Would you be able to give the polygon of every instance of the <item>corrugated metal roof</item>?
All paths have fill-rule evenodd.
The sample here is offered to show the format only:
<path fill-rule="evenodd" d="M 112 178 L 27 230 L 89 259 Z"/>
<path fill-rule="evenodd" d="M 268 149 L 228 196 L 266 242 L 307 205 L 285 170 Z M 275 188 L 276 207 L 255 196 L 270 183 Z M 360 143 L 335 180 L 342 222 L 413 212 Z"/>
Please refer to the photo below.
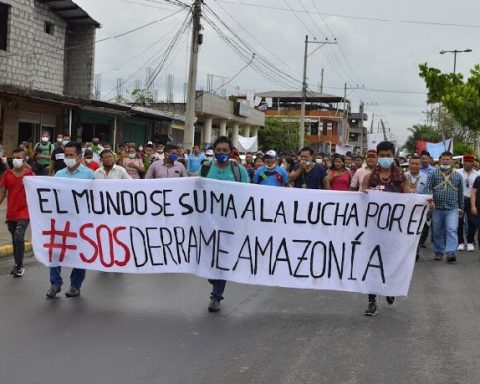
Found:
<path fill-rule="evenodd" d="M 70 24 L 94 24 L 98 29 L 101 25 L 95 20 L 85 11 L 79 6 L 71 0 L 36 0 L 41 3 L 45 4 L 54 12 Z"/>

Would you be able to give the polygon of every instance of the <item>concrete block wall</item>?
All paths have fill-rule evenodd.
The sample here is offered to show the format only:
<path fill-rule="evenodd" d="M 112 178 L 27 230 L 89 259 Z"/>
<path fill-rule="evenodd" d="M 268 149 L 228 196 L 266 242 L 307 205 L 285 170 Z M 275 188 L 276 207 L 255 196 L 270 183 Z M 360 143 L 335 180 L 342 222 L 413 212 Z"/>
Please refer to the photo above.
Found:
<path fill-rule="evenodd" d="M 67 32 L 66 49 L 66 56 L 65 65 L 66 69 L 65 76 L 65 95 L 87 98 L 91 97 L 92 93 L 94 78 L 95 45 L 96 29 L 94 25 L 80 25 L 76 26 L 70 26 Z"/>
<path fill-rule="evenodd" d="M 0 0 L 2 2 L 10 5 L 8 47 L 6 52 L 0 50 L 0 83 L 10 85 L 40 90 L 59 94 L 63 94 L 64 80 L 63 82 L 64 50 L 66 25 L 65 21 L 52 12 L 46 5 L 30 0 Z M 45 21 L 54 24 L 54 36 L 45 33 Z"/>

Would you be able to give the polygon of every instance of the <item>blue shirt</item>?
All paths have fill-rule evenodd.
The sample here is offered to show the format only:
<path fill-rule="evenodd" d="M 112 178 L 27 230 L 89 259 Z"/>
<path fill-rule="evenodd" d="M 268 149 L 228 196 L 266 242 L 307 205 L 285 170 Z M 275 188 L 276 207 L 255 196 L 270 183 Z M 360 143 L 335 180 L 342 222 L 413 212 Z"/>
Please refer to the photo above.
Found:
<path fill-rule="evenodd" d="M 86 167 L 82 164 L 80 164 L 76 170 L 72 173 L 68 171 L 68 168 L 65 168 L 56 172 L 55 177 L 60 177 L 78 179 L 95 179 L 95 174 L 93 171 Z"/>
<path fill-rule="evenodd" d="M 430 166 L 426 167 L 421 166 L 420 169 L 420 173 L 424 174 L 428 177 L 432 172 L 436 170 L 436 168 L 430 164 L 428 165 Z"/>
<path fill-rule="evenodd" d="M 288 176 L 286 172 L 282 167 L 276 166 L 274 170 L 270 170 L 265 166 L 258 169 L 255 173 L 253 177 L 253 183 L 257 184 L 273 186 L 279 186 L 279 187 L 283 186 L 288 185 Z"/>
<path fill-rule="evenodd" d="M 294 188 L 304 188 L 304 184 L 307 189 L 322 189 L 322 182 L 324 178 L 327 174 L 326 169 L 322 166 L 318 164 L 315 164 L 310 172 L 304 172 L 298 176 L 294 183 Z M 299 166 L 297 165 L 294 170 L 298 170 Z"/>
<path fill-rule="evenodd" d="M 202 161 L 206 159 L 205 154 L 201 153 L 197 156 L 196 157 L 193 153 L 188 157 L 187 170 L 189 174 L 197 174 L 200 170 Z"/>

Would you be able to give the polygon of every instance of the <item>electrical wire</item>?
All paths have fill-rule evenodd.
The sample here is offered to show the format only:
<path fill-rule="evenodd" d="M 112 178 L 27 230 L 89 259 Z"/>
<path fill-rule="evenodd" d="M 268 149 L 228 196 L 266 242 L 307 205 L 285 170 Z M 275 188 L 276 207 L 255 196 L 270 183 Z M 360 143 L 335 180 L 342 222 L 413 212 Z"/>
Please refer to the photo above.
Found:
<path fill-rule="evenodd" d="M 314 12 L 321 15 L 326 16 L 358 20 L 369 21 L 381 22 L 388 23 L 397 23 L 410 24 L 423 25 L 436 26 L 451 27 L 474 28 L 480 28 L 480 25 L 476 24 L 451 23 L 437 22 L 433 21 L 411 20 L 398 20 L 383 18 L 377 18 L 364 16 L 346 15 L 338 14 L 334 13 L 320 12 Z M 233 5 L 237 5 L 267 9 L 281 11 L 286 11 L 291 12 L 291 9 L 282 7 L 275 6 L 271 6 L 259 4 L 248 3 L 243 1 L 235 2 L 223 0 L 216 0 L 223 3 Z M 294 10 L 294 12 L 301 13 L 309 13 L 304 11 L 298 10 Z"/>
<path fill-rule="evenodd" d="M 160 19 L 152 21 L 130 30 L 121 33 L 116 35 L 100 39 L 95 41 L 94 44 L 96 44 L 110 40 L 119 38 L 146 28 L 152 25 L 156 24 L 172 17 L 181 12 L 185 10 L 185 8 L 182 8 L 169 15 Z M 87 46 L 91 46 L 91 43 L 86 43 L 69 47 L 65 47 L 57 49 L 52 50 L 48 50 L 30 53 L 8 53 L 2 57 L 24 57 L 41 55 L 63 51 L 67 51 L 69 50 Z"/>

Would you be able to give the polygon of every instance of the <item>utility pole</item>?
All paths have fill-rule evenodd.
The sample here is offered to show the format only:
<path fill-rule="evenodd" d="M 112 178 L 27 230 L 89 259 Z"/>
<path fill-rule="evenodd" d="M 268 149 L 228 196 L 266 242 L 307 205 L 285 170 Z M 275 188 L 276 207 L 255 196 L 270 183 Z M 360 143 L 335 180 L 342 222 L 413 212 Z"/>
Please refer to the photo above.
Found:
<path fill-rule="evenodd" d="M 193 22 L 192 33 L 192 42 L 191 46 L 187 92 L 186 108 L 184 134 L 183 143 L 185 150 L 193 148 L 194 143 L 195 127 L 196 117 L 195 113 L 197 74 L 198 64 L 199 47 L 203 41 L 203 36 L 201 33 L 201 21 L 203 0 L 195 0 L 192 13 Z"/>
<path fill-rule="evenodd" d="M 320 93 L 324 94 L 323 93 L 324 83 L 324 68 L 322 68 L 321 71 L 321 78 L 320 89 Z"/>
<path fill-rule="evenodd" d="M 304 147 L 305 133 L 305 108 L 307 92 L 308 87 L 307 80 L 307 63 L 308 57 L 314 53 L 323 46 L 327 44 L 337 44 L 336 41 L 331 42 L 327 40 L 322 41 L 318 41 L 314 40 L 309 42 L 308 35 L 306 35 L 305 40 L 304 60 L 303 77 L 302 87 L 301 108 L 301 112 L 299 132 L 299 147 L 302 148 Z M 309 56 L 308 51 L 308 44 L 320 44 L 317 49 L 313 51 Z"/>
<path fill-rule="evenodd" d="M 363 122 L 364 110 L 364 105 L 363 100 L 360 104 L 360 120 L 359 125 L 361 132 L 360 137 L 361 135 L 360 148 L 360 154 L 363 155 L 364 153 L 364 126 Z"/>

